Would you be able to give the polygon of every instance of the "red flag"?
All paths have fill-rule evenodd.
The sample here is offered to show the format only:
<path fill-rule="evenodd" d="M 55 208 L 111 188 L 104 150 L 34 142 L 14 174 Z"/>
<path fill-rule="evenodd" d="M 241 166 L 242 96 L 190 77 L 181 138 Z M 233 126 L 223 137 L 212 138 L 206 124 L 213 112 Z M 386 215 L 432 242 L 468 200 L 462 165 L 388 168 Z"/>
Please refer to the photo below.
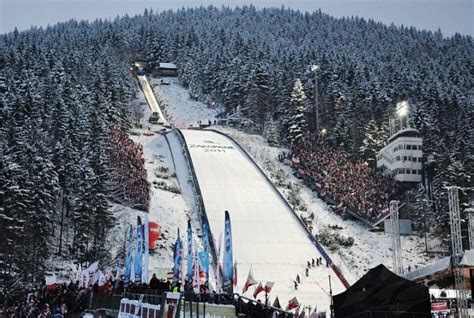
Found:
<path fill-rule="evenodd" d="M 298 308 L 299 307 L 299 303 L 297 299 L 295 298 L 297 297 L 293 297 L 291 300 L 290 299 L 287 307 L 287 310 L 291 310 L 295 308 Z"/>
<path fill-rule="evenodd" d="M 237 264 L 235 260 L 234 263 L 234 270 L 233 285 L 236 286 L 237 286 Z"/>
<path fill-rule="evenodd" d="M 54 275 L 49 276 L 45 276 L 46 285 L 48 290 L 51 290 L 56 288 L 57 286 L 57 281 L 55 273 L 52 274 Z"/>
<path fill-rule="evenodd" d="M 264 287 L 264 290 L 266 293 L 270 293 L 274 285 L 274 282 L 267 281 Z"/>
<path fill-rule="evenodd" d="M 253 297 L 256 298 L 257 298 L 258 294 L 264 290 L 264 289 L 261 283 L 259 283 L 259 284 L 256 288 L 253 294 Z"/>
<path fill-rule="evenodd" d="M 249 287 L 257 284 L 257 282 L 253 277 L 251 270 L 250 268 L 249 272 L 248 277 L 245 284 L 243 288 L 242 294 L 245 294 Z"/>

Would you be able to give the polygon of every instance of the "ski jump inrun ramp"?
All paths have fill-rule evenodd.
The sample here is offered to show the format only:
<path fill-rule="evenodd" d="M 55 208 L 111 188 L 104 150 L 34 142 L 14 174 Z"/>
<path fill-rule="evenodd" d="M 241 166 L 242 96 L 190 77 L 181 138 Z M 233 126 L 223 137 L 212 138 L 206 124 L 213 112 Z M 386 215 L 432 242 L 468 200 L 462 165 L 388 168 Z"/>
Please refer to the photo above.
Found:
<path fill-rule="evenodd" d="M 317 248 L 293 212 L 262 172 L 241 148 L 231 139 L 225 135 L 210 130 L 181 130 L 189 151 L 201 192 L 212 235 L 217 239 L 224 229 L 224 211 L 228 210 L 231 216 L 233 240 L 234 258 L 237 262 L 238 274 L 238 283 L 235 291 L 241 294 L 250 266 L 256 280 L 263 284 L 267 281 L 276 282 L 269 296 L 271 303 L 277 295 L 284 308 L 290 298 L 296 296 L 299 302 L 305 305 L 318 306 L 319 310 L 329 310 L 330 300 L 329 276 L 331 276 L 332 291 L 335 295 L 345 290 L 342 282 L 331 267 L 326 267 L 324 252 Z M 323 259 L 323 265 L 311 268 L 308 277 L 304 276 L 307 262 L 320 257 Z M 301 277 L 301 282 L 296 291 L 293 282 L 297 274 Z M 251 297 L 253 290 L 253 286 L 245 295 Z M 264 292 L 258 298 L 264 300 Z"/>

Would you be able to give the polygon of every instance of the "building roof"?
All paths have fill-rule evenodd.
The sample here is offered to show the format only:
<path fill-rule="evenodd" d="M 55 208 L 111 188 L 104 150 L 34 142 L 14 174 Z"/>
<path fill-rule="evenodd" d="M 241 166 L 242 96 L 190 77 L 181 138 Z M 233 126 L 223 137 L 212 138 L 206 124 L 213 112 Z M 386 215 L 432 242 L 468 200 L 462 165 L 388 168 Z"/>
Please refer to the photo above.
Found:
<path fill-rule="evenodd" d="M 162 69 L 172 69 L 176 70 L 177 68 L 177 66 L 173 63 L 159 63 L 159 68 Z"/>
<path fill-rule="evenodd" d="M 415 280 L 431 275 L 450 269 L 450 257 L 445 257 L 435 262 L 423 267 L 413 271 L 409 272 L 404 275 L 407 279 L 411 280 Z"/>
<path fill-rule="evenodd" d="M 408 128 L 397 131 L 396 133 L 389 137 L 389 143 L 399 137 L 416 137 L 420 138 L 419 130 L 411 128 Z"/>

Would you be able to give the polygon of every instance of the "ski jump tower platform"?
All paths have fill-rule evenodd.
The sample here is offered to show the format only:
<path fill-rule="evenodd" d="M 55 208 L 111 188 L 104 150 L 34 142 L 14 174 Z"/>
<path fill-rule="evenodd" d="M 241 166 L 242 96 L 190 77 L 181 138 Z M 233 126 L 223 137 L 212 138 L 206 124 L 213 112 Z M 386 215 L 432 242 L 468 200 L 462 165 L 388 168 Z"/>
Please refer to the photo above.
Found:
<path fill-rule="evenodd" d="M 250 268 L 256 280 L 263 284 L 267 281 L 276 282 L 270 295 L 271 303 L 276 296 L 284 303 L 296 296 L 299 302 L 305 305 L 316 305 L 329 311 L 330 305 L 330 293 L 335 294 L 342 292 L 349 286 L 340 269 L 333 264 L 330 257 L 309 232 L 286 201 L 258 166 L 239 144 L 225 134 L 210 130 L 192 130 L 177 131 L 181 136 L 193 174 L 205 215 L 215 242 L 224 229 L 224 210 L 230 211 L 232 226 L 234 259 L 237 263 L 238 273 L 236 292 L 241 292 Z M 310 269 L 308 278 L 304 276 L 307 262 L 321 257 L 324 264 Z M 298 274 L 302 278 L 297 291 L 294 287 L 294 280 Z M 263 300 L 263 293 L 256 297 Z M 251 296 L 252 287 L 247 293 Z"/>

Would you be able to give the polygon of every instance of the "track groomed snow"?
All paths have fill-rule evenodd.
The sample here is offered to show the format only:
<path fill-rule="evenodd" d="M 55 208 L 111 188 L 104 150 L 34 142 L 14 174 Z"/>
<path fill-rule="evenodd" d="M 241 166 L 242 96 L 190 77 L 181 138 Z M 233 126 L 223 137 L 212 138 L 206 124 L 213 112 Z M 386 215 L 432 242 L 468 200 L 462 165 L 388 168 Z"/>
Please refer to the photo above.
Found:
<path fill-rule="evenodd" d="M 224 211 L 228 210 L 231 216 L 233 240 L 234 258 L 237 262 L 238 272 L 238 284 L 234 291 L 241 292 L 251 266 L 255 279 L 265 284 L 266 280 L 275 282 L 270 298 L 271 303 L 277 295 L 284 308 L 289 299 L 295 296 L 301 304 L 312 307 L 317 306 L 319 310 L 329 310 L 330 303 L 329 290 L 329 274 L 331 278 L 333 295 L 345 290 L 344 286 L 332 270 L 325 266 L 324 257 L 322 266 L 310 268 L 309 277 L 305 277 L 305 270 L 307 262 L 322 256 L 308 237 L 302 226 L 272 185 L 238 146 L 230 138 L 212 131 L 200 130 L 182 130 L 189 150 L 201 191 L 212 234 L 217 241 L 224 228 Z M 293 281 L 298 273 L 301 279 L 298 290 L 295 290 Z M 251 297 L 254 287 L 247 291 L 246 296 Z M 257 297 L 264 302 L 264 292 Z"/>

